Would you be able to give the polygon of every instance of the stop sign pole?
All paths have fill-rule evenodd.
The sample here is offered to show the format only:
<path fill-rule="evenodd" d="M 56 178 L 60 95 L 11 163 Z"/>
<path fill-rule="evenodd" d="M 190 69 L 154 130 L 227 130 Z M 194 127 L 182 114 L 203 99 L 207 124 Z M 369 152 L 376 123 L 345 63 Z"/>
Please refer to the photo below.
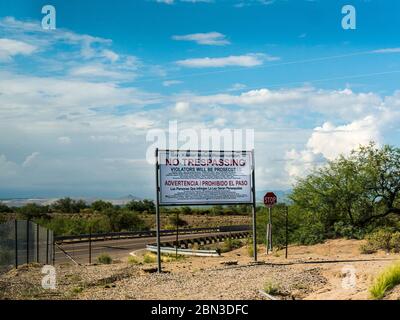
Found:
<path fill-rule="evenodd" d="M 273 247 L 272 246 L 272 219 L 271 210 L 273 206 L 277 203 L 277 196 L 272 192 L 267 192 L 264 197 L 264 204 L 268 207 L 269 215 L 266 232 L 266 254 L 270 254 L 269 253 L 270 250 L 272 252 Z"/>

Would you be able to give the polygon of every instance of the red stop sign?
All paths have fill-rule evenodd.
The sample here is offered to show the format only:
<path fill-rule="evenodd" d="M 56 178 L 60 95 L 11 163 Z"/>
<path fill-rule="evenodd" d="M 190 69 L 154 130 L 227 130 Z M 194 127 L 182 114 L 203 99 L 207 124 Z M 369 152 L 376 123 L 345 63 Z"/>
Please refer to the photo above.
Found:
<path fill-rule="evenodd" d="M 277 203 L 277 196 L 272 192 L 267 192 L 264 197 L 264 203 L 266 206 L 271 208 L 272 207 Z"/>

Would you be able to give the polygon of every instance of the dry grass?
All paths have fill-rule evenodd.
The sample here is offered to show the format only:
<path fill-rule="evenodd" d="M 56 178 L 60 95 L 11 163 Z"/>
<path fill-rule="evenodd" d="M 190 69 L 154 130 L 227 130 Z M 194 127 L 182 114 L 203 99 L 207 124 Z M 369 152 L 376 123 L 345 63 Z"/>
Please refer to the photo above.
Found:
<path fill-rule="evenodd" d="M 373 299 L 382 299 L 389 290 L 393 289 L 396 285 L 400 284 L 400 262 L 398 262 L 392 265 L 391 265 L 382 271 L 375 279 L 373 285 L 369 289 L 370 294 Z"/>

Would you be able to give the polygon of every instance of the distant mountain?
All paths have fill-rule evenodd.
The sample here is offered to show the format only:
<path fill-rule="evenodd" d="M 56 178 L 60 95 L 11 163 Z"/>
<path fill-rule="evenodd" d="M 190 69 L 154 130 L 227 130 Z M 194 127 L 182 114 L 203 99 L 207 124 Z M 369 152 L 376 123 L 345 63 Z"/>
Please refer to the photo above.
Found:
<path fill-rule="evenodd" d="M 21 207 L 29 203 L 34 203 L 38 205 L 50 205 L 61 198 L 16 198 L 14 199 L 8 199 L 0 200 L 0 202 L 10 207 Z M 137 201 L 142 200 L 142 198 L 134 196 L 130 194 L 122 197 L 114 198 L 88 197 L 71 197 L 72 199 L 77 200 L 84 200 L 90 206 L 94 201 L 101 200 L 110 202 L 114 205 L 124 205 L 129 202 L 133 200 Z"/>

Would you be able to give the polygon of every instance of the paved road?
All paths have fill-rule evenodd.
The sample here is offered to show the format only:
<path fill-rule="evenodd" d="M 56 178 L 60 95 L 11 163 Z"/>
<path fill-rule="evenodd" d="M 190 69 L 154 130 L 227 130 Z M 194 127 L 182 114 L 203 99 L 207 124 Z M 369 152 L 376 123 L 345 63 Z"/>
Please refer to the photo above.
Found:
<path fill-rule="evenodd" d="M 92 262 L 96 262 L 96 257 L 102 253 L 106 253 L 114 259 L 125 257 L 131 252 L 136 250 L 145 249 L 146 245 L 157 241 L 155 237 L 141 237 L 143 238 L 121 239 L 101 241 L 96 241 L 92 242 Z M 89 242 L 83 242 L 81 243 L 61 244 L 60 247 L 70 255 L 73 259 L 79 263 L 89 263 Z M 217 233 L 203 233 L 179 235 L 179 239 L 191 239 L 203 237 L 217 236 L 223 234 L 233 234 L 236 232 L 221 232 Z M 56 246 L 56 264 L 69 262 L 73 262 Z M 161 242 L 167 242 L 175 241 L 177 235 L 169 235 L 167 236 L 161 236 Z"/>

